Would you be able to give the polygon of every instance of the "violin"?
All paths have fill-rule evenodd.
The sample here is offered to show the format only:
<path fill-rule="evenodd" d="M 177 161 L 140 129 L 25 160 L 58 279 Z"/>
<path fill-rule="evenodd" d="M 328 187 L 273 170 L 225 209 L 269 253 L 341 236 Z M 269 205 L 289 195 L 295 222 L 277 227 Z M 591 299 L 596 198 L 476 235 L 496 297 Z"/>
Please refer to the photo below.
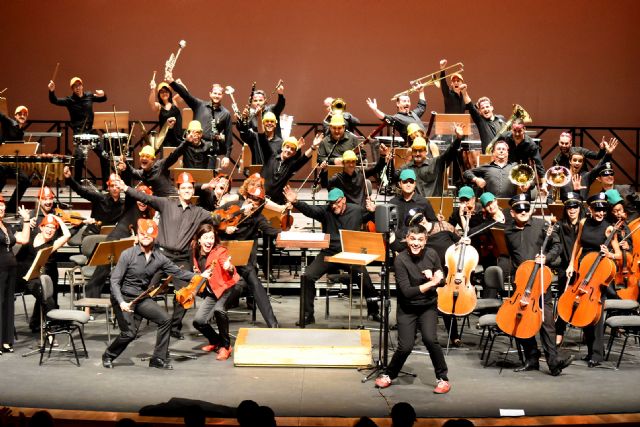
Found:
<path fill-rule="evenodd" d="M 58 207 L 57 206 L 54 210 L 55 215 L 61 218 L 65 224 L 68 224 L 74 227 L 77 226 L 82 225 L 84 221 L 88 219 L 82 216 L 77 212 L 71 211 L 73 212 L 67 212 Z M 97 220 L 94 225 L 101 226 L 102 222 Z"/>
<path fill-rule="evenodd" d="M 212 217 L 216 217 L 221 220 L 218 226 L 218 230 L 224 231 L 228 227 L 233 226 L 237 226 L 243 216 L 243 212 L 240 206 L 234 204 L 225 209 L 217 209 L 212 212 Z"/>
<path fill-rule="evenodd" d="M 183 308 L 187 309 L 191 308 L 195 304 L 195 296 L 202 293 L 207 282 L 207 279 L 200 274 L 195 274 L 191 279 L 189 284 L 181 289 L 175 291 L 175 299 Z M 215 260 L 212 265 L 206 270 L 211 271 L 216 264 Z"/>
<path fill-rule="evenodd" d="M 289 231 L 291 228 L 293 224 L 293 218 L 291 214 L 291 209 L 287 208 L 282 214 L 280 220 L 280 227 L 282 231 Z"/>
<path fill-rule="evenodd" d="M 602 312 L 601 286 L 606 286 L 614 277 L 616 273 L 616 265 L 614 261 L 604 257 L 603 252 L 590 252 L 581 260 L 577 273 L 578 279 L 558 298 L 557 309 L 558 315 L 566 322 L 576 327 L 583 327 L 593 325 L 599 321 Z M 622 221 L 619 221 L 603 245 L 608 247 L 615 234 L 619 231 Z"/>
<path fill-rule="evenodd" d="M 442 313 L 460 316 L 466 316 L 474 310 L 477 302 L 477 298 L 475 286 L 471 283 L 470 278 L 471 274 L 475 269 L 479 260 L 479 256 L 477 250 L 471 245 L 464 243 L 467 239 L 469 227 L 467 226 L 460 242 L 449 247 L 445 254 L 448 271 L 446 282 L 444 286 L 437 289 L 438 295 L 438 308 Z"/>
<path fill-rule="evenodd" d="M 546 293 L 551 283 L 553 274 L 550 268 L 533 260 L 526 260 L 517 268 L 515 275 L 515 281 L 516 289 L 512 297 L 501 306 L 496 315 L 496 322 L 502 331 L 514 337 L 524 339 L 533 337 L 541 328 L 544 307 L 540 304 L 542 295 Z M 547 230 L 541 250 L 543 254 L 553 231 L 554 226 L 550 225 Z"/>

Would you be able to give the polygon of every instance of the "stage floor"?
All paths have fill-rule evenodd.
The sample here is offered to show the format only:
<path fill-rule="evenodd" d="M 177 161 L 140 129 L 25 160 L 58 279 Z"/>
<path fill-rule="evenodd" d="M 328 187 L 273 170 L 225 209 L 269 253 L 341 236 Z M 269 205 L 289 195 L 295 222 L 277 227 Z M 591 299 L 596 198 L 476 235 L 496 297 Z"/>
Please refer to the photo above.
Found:
<path fill-rule="evenodd" d="M 640 377 L 640 359 L 637 344 L 629 347 L 619 370 L 612 369 L 620 346 L 615 346 L 612 361 L 590 370 L 583 361 L 576 361 L 558 377 L 549 376 L 545 362 L 541 360 L 541 371 L 514 373 L 511 366 L 501 371 L 495 364 L 485 368 L 480 364 L 478 347 L 479 331 L 473 326 L 464 330 L 465 347 L 451 349 L 447 357 L 452 390 L 448 395 L 434 395 L 435 378 L 431 364 L 418 337 L 415 349 L 404 368 L 418 377 L 403 376 L 387 389 L 377 390 L 371 380 L 362 384 L 363 374 L 354 369 L 308 368 L 234 367 L 232 359 L 222 362 L 215 360 L 214 354 L 205 354 L 198 349 L 204 344 L 203 338 L 195 335 L 191 323 L 195 311 L 190 310 L 185 319 L 185 341 L 172 341 L 171 347 L 177 354 L 194 352 L 197 360 L 175 359 L 173 371 L 162 371 L 148 367 L 139 357 L 151 353 L 156 331 L 155 325 L 143 326 L 139 336 L 116 362 L 115 370 L 103 369 L 100 356 L 106 345 L 106 331 L 103 314 L 86 326 L 85 333 L 90 359 L 81 359 L 81 367 L 76 367 L 67 356 L 56 354 L 42 366 L 38 366 L 39 355 L 22 357 L 36 342 L 37 337 L 28 332 L 20 300 L 16 305 L 16 318 L 19 336 L 15 353 L 0 356 L 1 373 L 0 404 L 10 406 L 136 412 L 144 405 L 155 404 L 177 397 L 201 400 L 233 407 L 246 398 L 273 408 L 277 416 L 286 417 L 310 416 L 315 417 L 385 417 L 396 402 L 407 401 L 414 406 L 419 417 L 499 417 L 501 409 L 522 409 L 527 416 L 640 412 L 640 402 L 635 391 Z M 331 319 L 323 319 L 324 297 L 316 300 L 316 328 L 340 328 L 347 324 L 347 301 L 331 299 Z M 284 296 L 272 304 L 282 327 L 293 327 L 298 313 L 298 296 Z M 579 332 L 572 329 L 562 350 L 579 358 L 585 354 L 585 347 L 578 344 Z M 241 327 L 253 327 L 241 301 L 240 312 L 230 314 L 232 334 Z M 372 332 L 373 354 L 378 355 L 378 331 Z M 439 331 L 440 343 L 446 343 L 446 332 L 441 324 Z M 505 351 L 507 339 L 495 344 L 498 351 Z M 392 331 L 390 356 L 396 341 L 396 333 Z M 59 297 L 63 306 L 68 304 L 68 295 Z M 258 314 L 257 328 L 266 326 Z M 509 360 L 516 362 L 517 353 L 509 353 Z M 375 328 L 377 324 L 365 320 L 365 326 Z M 494 350 L 493 361 L 503 357 Z M 33 299 L 27 297 L 30 312 Z M 60 346 L 66 345 L 61 337 Z"/>

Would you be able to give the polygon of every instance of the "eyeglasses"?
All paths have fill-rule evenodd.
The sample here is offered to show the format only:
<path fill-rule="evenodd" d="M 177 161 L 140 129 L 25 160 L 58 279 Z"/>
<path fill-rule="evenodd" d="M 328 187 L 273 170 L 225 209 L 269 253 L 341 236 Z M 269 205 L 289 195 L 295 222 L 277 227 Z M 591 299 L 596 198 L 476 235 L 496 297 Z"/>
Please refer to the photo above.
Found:
<path fill-rule="evenodd" d="M 411 184 L 415 183 L 415 180 L 411 178 L 407 179 L 400 181 L 404 184 L 407 183 L 411 183 Z"/>

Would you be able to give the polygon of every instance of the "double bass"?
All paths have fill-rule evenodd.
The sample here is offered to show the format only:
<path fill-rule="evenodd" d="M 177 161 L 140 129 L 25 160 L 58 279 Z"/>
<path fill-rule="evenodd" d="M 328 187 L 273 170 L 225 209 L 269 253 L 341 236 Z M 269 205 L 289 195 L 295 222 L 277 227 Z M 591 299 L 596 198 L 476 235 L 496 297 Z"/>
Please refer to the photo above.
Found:
<path fill-rule="evenodd" d="M 541 304 L 541 297 L 548 289 L 551 283 L 553 274 L 550 268 L 533 260 L 526 260 L 516 269 L 515 278 L 516 289 L 512 297 L 501 306 L 496 315 L 496 323 L 502 331 L 514 337 L 524 339 L 533 337 L 541 328 L 544 308 Z M 552 223 L 548 228 L 541 249 L 541 254 L 544 253 L 550 237 L 553 232 L 554 227 Z"/>
<path fill-rule="evenodd" d="M 614 261 L 604 257 L 603 252 L 589 252 L 581 261 L 577 273 L 577 279 L 574 284 L 567 288 L 558 300 L 557 309 L 558 315 L 567 323 L 580 328 L 596 324 L 599 320 L 602 312 L 601 292 L 601 286 L 606 286 L 614 277 L 616 273 L 616 266 Z M 623 222 L 619 221 L 603 245 L 608 247 Z"/>
<path fill-rule="evenodd" d="M 477 302 L 477 298 L 475 286 L 471 283 L 470 278 L 471 274 L 475 269 L 479 260 L 479 256 L 477 250 L 472 246 L 466 243 L 469 227 L 467 226 L 460 242 L 449 247 L 445 253 L 445 257 L 448 270 L 446 282 L 444 286 L 437 289 L 438 295 L 438 309 L 443 313 L 458 316 L 466 316 L 474 310 Z"/>

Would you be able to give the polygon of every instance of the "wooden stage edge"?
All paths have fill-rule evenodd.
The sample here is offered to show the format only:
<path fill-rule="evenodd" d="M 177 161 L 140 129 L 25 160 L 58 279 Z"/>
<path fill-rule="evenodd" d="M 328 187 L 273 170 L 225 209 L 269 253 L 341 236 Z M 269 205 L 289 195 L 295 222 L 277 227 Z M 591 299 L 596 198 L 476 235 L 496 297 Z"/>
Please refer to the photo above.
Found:
<path fill-rule="evenodd" d="M 626 414 L 605 414 L 570 416 L 510 417 L 494 418 L 469 418 L 476 426 L 543 426 L 547 427 L 574 426 L 636 426 L 640 424 L 640 413 L 628 413 Z M 161 417 L 147 417 L 141 416 L 136 413 L 118 412 L 106 412 L 50 409 L 49 411 L 54 418 L 56 427 L 73 426 L 113 426 L 120 419 L 129 418 L 139 423 L 150 425 L 159 425 L 163 427 L 184 426 L 183 418 Z M 352 427 L 359 418 L 323 417 L 276 417 L 278 427 Z M 419 418 L 413 426 L 420 427 L 440 426 L 449 419 L 441 418 Z M 237 420 L 230 418 L 207 418 L 206 425 L 225 426 L 238 426 Z M 28 418 L 34 413 L 44 408 L 28 408 L 10 407 L 13 417 L 17 417 L 21 411 Z M 372 418 L 379 427 L 391 427 L 391 418 Z"/>

